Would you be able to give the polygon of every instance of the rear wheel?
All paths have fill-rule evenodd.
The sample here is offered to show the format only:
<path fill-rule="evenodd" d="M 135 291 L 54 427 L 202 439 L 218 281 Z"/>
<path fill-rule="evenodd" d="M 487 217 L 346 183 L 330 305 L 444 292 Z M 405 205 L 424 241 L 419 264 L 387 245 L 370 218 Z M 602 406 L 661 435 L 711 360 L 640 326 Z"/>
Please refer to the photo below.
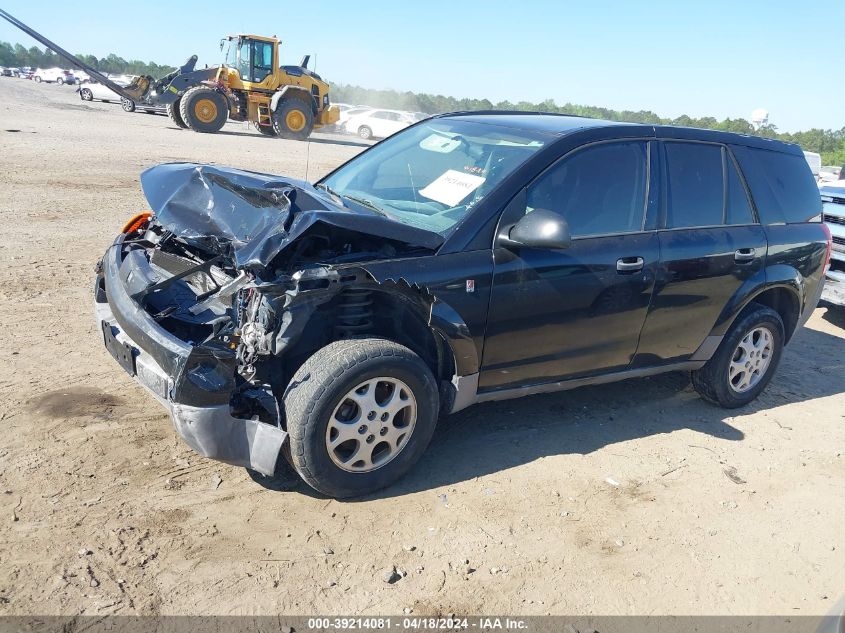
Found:
<path fill-rule="evenodd" d="M 284 395 L 291 464 L 312 488 L 332 497 L 346 497 L 363 495 L 392 484 L 415 464 L 429 443 L 435 428 L 439 409 L 439 394 L 434 376 L 422 359 L 407 348 L 389 340 L 371 338 L 336 341 L 319 350 L 304 363 L 293 377 Z"/>
<path fill-rule="evenodd" d="M 288 139 L 303 140 L 307 139 L 313 130 L 313 113 L 310 105 L 299 98 L 289 98 L 279 101 L 273 115 L 273 126 L 276 133 L 279 137 Z"/>
<path fill-rule="evenodd" d="M 93 96 L 91 90 L 88 88 L 82 88 L 80 91 L 80 98 L 83 100 L 87 101 L 91 101 L 93 100 Z"/>
<path fill-rule="evenodd" d="M 370 127 L 366 126 L 361 126 L 358 131 L 359 137 L 365 140 L 368 140 L 372 138 L 372 131 Z"/>
<path fill-rule="evenodd" d="M 204 133 L 213 133 L 222 129 L 228 117 L 229 112 L 226 97 L 216 90 L 203 86 L 197 86 L 190 89 L 181 97 L 179 110 L 182 119 L 187 126 L 194 131 Z"/>
<path fill-rule="evenodd" d="M 760 305 L 754 305 L 739 317 L 723 340 L 713 357 L 699 370 L 692 372 L 692 383 L 697 392 L 707 400 L 726 408 L 740 407 L 751 402 L 761 393 L 773 376 L 780 361 L 784 342 L 784 326 L 779 314 L 770 308 Z"/>
<path fill-rule="evenodd" d="M 121 100 L 121 105 L 123 110 L 130 113 L 135 111 L 135 102 L 129 99 L 123 98 Z"/>
<path fill-rule="evenodd" d="M 41 83 L 42 81 L 41 77 L 40 76 L 36 76 L 35 75 L 34 80 L 37 83 Z"/>
<path fill-rule="evenodd" d="M 180 109 L 180 101 L 178 98 L 175 102 L 166 105 L 166 113 L 176 126 L 182 129 L 187 129 L 188 127 L 181 116 Z"/>

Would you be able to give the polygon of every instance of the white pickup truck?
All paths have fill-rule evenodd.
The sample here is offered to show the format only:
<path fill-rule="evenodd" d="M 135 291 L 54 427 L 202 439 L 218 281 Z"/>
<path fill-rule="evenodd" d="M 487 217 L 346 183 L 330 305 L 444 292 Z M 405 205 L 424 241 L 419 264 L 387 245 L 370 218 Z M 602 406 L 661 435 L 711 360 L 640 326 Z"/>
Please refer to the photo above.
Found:
<path fill-rule="evenodd" d="M 845 180 L 825 183 L 820 189 L 823 206 L 823 221 L 829 228 L 832 238 L 832 247 L 830 264 L 823 293 L 822 299 L 841 306 L 845 306 Z"/>

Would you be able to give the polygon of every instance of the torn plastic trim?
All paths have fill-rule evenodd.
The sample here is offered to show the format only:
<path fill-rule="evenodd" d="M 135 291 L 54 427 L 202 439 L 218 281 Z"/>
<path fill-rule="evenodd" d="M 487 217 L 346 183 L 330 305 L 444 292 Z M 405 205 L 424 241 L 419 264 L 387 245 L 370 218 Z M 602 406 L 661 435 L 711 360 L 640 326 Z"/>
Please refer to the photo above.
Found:
<path fill-rule="evenodd" d="M 304 181 L 253 172 L 192 163 L 172 163 L 154 166 L 141 174 L 141 185 L 159 224 L 185 242 L 214 254 L 223 254 L 232 259 L 236 268 L 262 272 L 281 251 L 315 225 L 321 223 L 366 235 L 381 237 L 434 251 L 444 242 L 443 238 L 437 234 L 390 219 L 376 212 L 362 207 L 353 209 L 338 205 L 328 196 Z"/>

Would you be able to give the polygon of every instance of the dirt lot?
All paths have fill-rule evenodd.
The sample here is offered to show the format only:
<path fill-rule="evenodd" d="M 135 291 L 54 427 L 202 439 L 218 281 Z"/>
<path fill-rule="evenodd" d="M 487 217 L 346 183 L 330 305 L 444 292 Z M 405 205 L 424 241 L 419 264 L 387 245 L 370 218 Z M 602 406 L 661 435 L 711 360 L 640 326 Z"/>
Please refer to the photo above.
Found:
<path fill-rule="evenodd" d="M 176 129 L 166 117 L 125 113 L 115 104 L 81 103 L 71 88 L 0 77 L 0 503 L 0 612 L 19 614 L 129 614 L 402 613 L 651 614 L 822 614 L 845 592 L 845 310 L 821 306 L 788 349 L 774 383 L 752 407 L 729 413 L 699 401 L 684 375 L 676 374 L 472 408 L 443 421 L 426 455 L 410 477 L 374 498 L 342 503 L 314 495 L 292 475 L 273 482 L 257 482 L 244 470 L 201 459 L 177 440 L 166 414 L 108 357 L 92 319 L 92 267 L 126 218 L 145 208 L 138 172 L 161 161 L 204 161 L 303 177 L 307 144 L 266 138 L 241 125 L 228 124 L 222 134 L 202 135 Z M 324 136 L 311 143 L 309 177 L 314 178 L 361 150 L 360 143 Z M 382 577 L 394 566 L 407 576 L 390 585 Z"/>

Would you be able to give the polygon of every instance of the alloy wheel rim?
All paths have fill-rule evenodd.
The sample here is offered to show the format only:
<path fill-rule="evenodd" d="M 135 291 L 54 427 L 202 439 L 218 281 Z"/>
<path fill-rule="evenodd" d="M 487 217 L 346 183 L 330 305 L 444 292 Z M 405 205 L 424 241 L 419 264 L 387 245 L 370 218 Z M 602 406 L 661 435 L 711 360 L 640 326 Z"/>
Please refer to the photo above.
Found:
<path fill-rule="evenodd" d="M 749 331 L 739 342 L 731 358 L 728 373 L 728 383 L 731 389 L 738 393 L 744 393 L 756 386 L 765 375 L 771 364 L 774 347 L 774 340 L 771 332 L 768 328 L 760 326 Z"/>
<path fill-rule="evenodd" d="M 413 393 L 406 383 L 396 378 L 388 377 L 376 377 L 360 383 L 342 397 L 332 413 L 326 429 L 325 442 L 329 457 L 336 466 L 348 472 L 367 473 L 382 467 L 394 459 L 407 445 L 413 432 L 417 417 L 417 404 Z"/>

